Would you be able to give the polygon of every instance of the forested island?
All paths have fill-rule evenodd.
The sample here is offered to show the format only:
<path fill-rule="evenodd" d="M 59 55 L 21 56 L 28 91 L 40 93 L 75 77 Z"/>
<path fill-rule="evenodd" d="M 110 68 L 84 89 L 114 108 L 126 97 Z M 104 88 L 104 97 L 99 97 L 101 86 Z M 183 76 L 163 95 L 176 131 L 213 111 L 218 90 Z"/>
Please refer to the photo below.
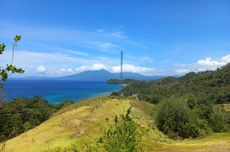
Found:
<path fill-rule="evenodd" d="M 137 81 L 137 80 L 129 78 L 121 80 L 119 79 L 111 79 L 107 80 L 107 83 L 110 84 L 129 84 Z"/>

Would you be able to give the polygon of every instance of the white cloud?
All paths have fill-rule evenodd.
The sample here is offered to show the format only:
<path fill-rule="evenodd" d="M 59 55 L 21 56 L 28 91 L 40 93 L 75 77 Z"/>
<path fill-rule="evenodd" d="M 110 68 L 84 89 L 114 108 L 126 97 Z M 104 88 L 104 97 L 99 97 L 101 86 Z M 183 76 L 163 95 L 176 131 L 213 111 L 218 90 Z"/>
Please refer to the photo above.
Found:
<path fill-rule="evenodd" d="M 202 59 L 197 61 L 198 64 L 204 66 L 216 66 L 221 65 L 221 62 L 220 62 L 213 60 L 209 57 L 206 57 L 208 58 Z"/>
<path fill-rule="evenodd" d="M 70 73 L 74 72 L 72 68 L 62 68 L 61 67 L 60 72 L 65 73 Z"/>
<path fill-rule="evenodd" d="M 185 74 L 192 71 L 194 72 L 210 70 L 215 70 L 220 67 L 226 65 L 228 63 L 230 63 L 230 54 L 229 54 L 225 56 L 224 56 L 219 59 L 215 60 L 210 57 L 207 57 L 203 59 L 198 60 L 196 63 L 190 64 L 175 64 L 174 66 L 179 68 L 183 68 L 181 69 L 175 69 L 175 72 L 178 74 Z"/>
<path fill-rule="evenodd" d="M 102 51 L 106 51 L 111 50 L 116 48 L 120 48 L 118 45 L 114 44 L 111 42 L 103 42 L 89 41 L 91 42 L 87 42 L 91 45 L 95 45 L 93 46 Z"/>
<path fill-rule="evenodd" d="M 117 38 L 122 39 L 127 39 L 127 37 L 120 31 L 116 32 L 111 33 L 111 35 Z"/>
<path fill-rule="evenodd" d="M 116 66 L 107 66 L 101 63 L 96 63 L 90 66 L 81 66 L 75 69 L 75 71 L 79 73 L 80 72 L 91 70 L 97 70 L 104 69 L 109 71 L 113 73 L 114 73 L 120 72 L 120 65 Z M 153 73 L 155 69 L 153 68 L 149 68 L 145 67 L 137 66 L 130 64 L 124 64 L 123 66 L 123 70 L 124 72 L 128 72 L 137 73 L 145 75 L 152 75 L 152 71 Z"/>
<path fill-rule="evenodd" d="M 87 57 L 90 55 L 87 53 L 75 50 L 59 49 L 62 51 L 64 52 L 62 53 L 73 54 Z"/>
<path fill-rule="evenodd" d="M 222 61 L 225 63 L 229 63 L 230 61 L 230 54 L 227 55 L 223 57 L 222 56 Z"/>
<path fill-rule="evenodd" d="M 192 72 L 188 69 L 177 69 L 174 71 L 178 74 L 183 75 L 187 73 Z"/>
<path fill-rule="evenodd" d="M 152 73 L 155 69 L 153 68 L 149 68 L 138 66 L 137 66 L 130 64 L 124 64 L 123 66 L 123 70 L 126 72 L 131 72 L 135 73 L 146 74 L 144 75 Z M 120 66 L 112 66 L 111 68 L 111 72 L 119 72 L 120 70 Z"/>
<path fill-rule="evenodd" d="M 105 42 L 100 44 L 99 43 L 99 47 L 103 50 L 108 50 L 112 48 L 116 48 L 118 46 L 110 42 Z"/>
<path fill-rule="evenodd" d="M 101 70 L 102 69 L 109 70 L 108 67 L 101 63 L 94 63 L 96 64 L 92 64 L 91 66 L 85 66 L 85 65 L 75 68 L 75 70 L 77 73 L 85 71 L 94 70 Z"/>
<path fill-rule="evenodd" d="M 103 69 L 107 69 L 107 67 L 103 64 L 99 63 L 95 63 L 94 65 L 93 63 L 92 69 L 98 70 Z"/>
<path fill-rule="evenodd" d="M 202 69 L 209 70 L 214 70 L 230 62 L 230 54 L 227 55 L 218 60 L 213 60 L 212 58 L 208 57 L 204 59 L 198 60 L 196 64 L 197 64 L 199 69 L 197 70 L 201 69 L 204 70 Z"/>
<path fill-rule="evenodd" d="M 37 67 L 36 71 L 39 73 L 45 73 L 46 72 L 46 68 L 43 66 L 41 65 Z"/>

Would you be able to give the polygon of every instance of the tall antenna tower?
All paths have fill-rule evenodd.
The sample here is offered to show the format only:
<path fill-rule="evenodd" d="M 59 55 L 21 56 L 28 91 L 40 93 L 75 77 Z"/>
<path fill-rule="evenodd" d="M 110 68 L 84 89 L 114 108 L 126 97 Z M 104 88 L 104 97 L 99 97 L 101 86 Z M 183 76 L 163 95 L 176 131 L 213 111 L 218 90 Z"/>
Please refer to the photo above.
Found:
<path fill-rule="evenodd" d="M 122 88 L 123 73 L 123 51 L 121 51 L 121 59 L 120 72 L 120 84 Z"/>

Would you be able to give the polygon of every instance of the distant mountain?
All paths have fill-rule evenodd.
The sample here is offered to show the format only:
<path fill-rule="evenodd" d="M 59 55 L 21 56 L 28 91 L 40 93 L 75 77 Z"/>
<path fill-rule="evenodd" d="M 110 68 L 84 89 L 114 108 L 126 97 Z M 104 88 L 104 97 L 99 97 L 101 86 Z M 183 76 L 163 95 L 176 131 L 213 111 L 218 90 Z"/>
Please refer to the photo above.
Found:
<path fill-rule="evenodd" d="M 120 73 L 112 73 L 103 69 L 99 70 L 89 71 L 85 71 L 77 74 L 71 75 L 66 76 L 58 78 L 58 79 L 65 80 L 71 80 L 88 81 L 106 81 L 110 79 L 119 79 L 120 77 Z M 123 77 L 124 79 L 128 78 L 140 80 L 153 80 L 162 78 L 162 76 L 145 76 L 137 73 L 125 72 L 123 73 Z"/>

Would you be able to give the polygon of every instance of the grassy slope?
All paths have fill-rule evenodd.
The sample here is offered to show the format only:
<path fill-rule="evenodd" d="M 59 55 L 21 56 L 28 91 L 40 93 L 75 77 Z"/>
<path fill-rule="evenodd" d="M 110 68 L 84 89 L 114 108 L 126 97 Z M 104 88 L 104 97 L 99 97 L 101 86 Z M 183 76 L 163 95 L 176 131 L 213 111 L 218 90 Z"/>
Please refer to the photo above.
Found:
<path fill-rule="evenodd" d="M 87 143 L 97 142 L 96 141 L 101 133 L 107 126 L 105 119 L 107 117 L 112 118 L 116 115 L 125 113 L 127 109 L 131 106 L 133 107 L 131 115 L 141 126 L 147 130 L 147 131 L 143 139 L 144 147 L 144 151 L 169 152 L 201 152 L 205 151 L 210 152 L 230 152 L 230 133 L 220 134 L 215 134 L 202 139 L 178 141 L 174 141 L 169 139 L 160 132 L 154 127 L 154 120 L 151 118 L 154 116 L 155 106 L 145 102 L 138 102 L 127 99 L 119 100 L 106 97 L 99 97 L 92 99 L 83 101 L 65 108 L 55 114 L 52 118 L 33 129 L 19 136 L 9 140 L 6 143 L 6 152 L 26 152 L 49 151 L 56 147 L 65 147 L 75 143 L 80 150 L 82 151 Z"/>

